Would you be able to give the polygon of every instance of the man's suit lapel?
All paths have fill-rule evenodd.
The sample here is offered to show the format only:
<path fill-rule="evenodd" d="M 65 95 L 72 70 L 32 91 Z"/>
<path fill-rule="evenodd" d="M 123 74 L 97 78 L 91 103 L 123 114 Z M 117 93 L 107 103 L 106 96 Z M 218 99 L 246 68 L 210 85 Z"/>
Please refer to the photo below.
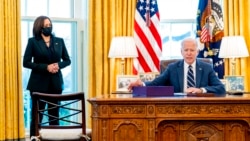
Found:
<path fill-rule="evenodd" d="M 178 74 L 177 78 L 178 76 L 179 87 L 180 85 L 180 91 L 183 91 L 184 83 L 183 84 L 184 78 L 183 80 L 184 76 L 184 61 L 181 61 L 178 65 L 177 72 Z"/>
<path fill-rule="evenodd" d="M 203 71 L 202 73 L 203 69 L 201 66 L 199 61 L 197 59 L 196 64 L 196 87 L 199 88 L 200 87 L 201 77 L 202 79 L 202 75 Z"/>

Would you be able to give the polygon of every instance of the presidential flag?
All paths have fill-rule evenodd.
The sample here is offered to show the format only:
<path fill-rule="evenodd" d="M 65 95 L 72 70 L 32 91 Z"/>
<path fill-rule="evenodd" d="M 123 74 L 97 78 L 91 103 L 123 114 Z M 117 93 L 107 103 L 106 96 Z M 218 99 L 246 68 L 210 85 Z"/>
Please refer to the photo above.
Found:
<path fill-rule="evenodd" d="M 198 10 L 197 17 L 197 36 L 200 40 L 201 44 L 200 45 L 200 51 L 198 57 L 203 58 L 212 58 L 213 62 L 214 69 L 220 79 L 223 79 L 224 75 L 224 64 L 223 59 L 222 59 L 218 57 L 222 38 L 224 35 L 224 29 L 223 18 L 222 9 L 220 4 L 220 0 L 199 0 Z"/>
<path fill-rule="evenodd" d="M 162 43 L 159 31 L 160 25 L 160 17 L 157 2 L 156 0 L 137 0 L 136 7 L 134 23 L 134 36 L 137 49 L 138 53 L 138 58 L 134 59 L 133 64 L 133 73 L 136 74 L 143 72 L 159 72 L 159 64 L 160 60 L 159 59 L 161 55 L 162 49 Z"/>

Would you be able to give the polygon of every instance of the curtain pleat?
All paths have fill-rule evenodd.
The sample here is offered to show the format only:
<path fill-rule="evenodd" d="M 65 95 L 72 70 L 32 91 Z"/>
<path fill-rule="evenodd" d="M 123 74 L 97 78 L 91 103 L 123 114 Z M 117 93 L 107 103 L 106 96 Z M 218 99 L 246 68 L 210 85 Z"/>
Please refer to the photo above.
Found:
<path fill-rule="evenodd" d="M 89 68 L 88 89 L 89 97 L 94 97 L 99 96 L 110 93 L 116 90 L 116 77 L 121 71 L 121 65 L 120 59 L 112 59 L 108 58 L 108 54 L 112 37 L 117 36 L 133 36 L 133 29 L 134 15 L 136 0 L 102 0 L 104 1 L 96 0 L 90 0 L 89 3 L 88 27 L 89 27 L 88 35 L 89 61 Z M 125 74 L 132 75 L 132 59 L 125 59 Z"/>
<path fill-rule="evenodd" d="M 249 12 L 250 12 L 249 8 L 250 4 L 249 0 L 224 0 L 224 12 L 224 18 L 225 32 L 225 36 L 241 35 L 245 37 L 246 43 L 249 51 L 250 47 L 250 39 L 248 38 L 250 33 L 250 24 L 249 26 L 250 21 Z M 245 57 L 247 58 L 237 58 L 236 61 L 236 75 L 243 75 L 245 79 L 245 91 L 249 91 L 250 75 L 248 70 L 250 70 L 250 66 L 246 63 L 250 61 L 250 57 Z M 233 67 L 230 67 L 232 60 L 230 59 L 225 59 L 225 75 L 232 75 L 231 72 L 231 68 Z"/>
<path fill-rule="evenodd" d="M 89 3 L 89 23 L 88 21 L 89 30 L 88 32 L 89 38 L 88 42 L 89 46 L 89 92 L 91 98 L 96 96 L 110 93 L 116 89 L 115 82 L 116 84 L 116 75 L 120 73 L 121 71 L 120 59 L 112 59 L 108 58 L 108 54 L 111 40 L 113 36 L 133 36 L 133 23 L 135 7 L 135 0 L 130 1 L 118 0 L 107 0 L 103 1 L 95 0 L 91 0 Z M 132 59 L 125 59 L 125 73 L 131 75 L 132 73 Z"/>
<path fill-rule="evenodd" d="M 2 114 L 0 117 L 0 133 L 0 140 L 25 140 L 24 118 L 23 109 L 22 82 L 21 77 L 22 70 L 21 69 L 21 45 L 20 20 L 21 22 L 20 13 L 20 0 L 5 0 L 0 2 L 0 41 L 1 39 L 0 46 L 0 90 L 0 113 Z"/>

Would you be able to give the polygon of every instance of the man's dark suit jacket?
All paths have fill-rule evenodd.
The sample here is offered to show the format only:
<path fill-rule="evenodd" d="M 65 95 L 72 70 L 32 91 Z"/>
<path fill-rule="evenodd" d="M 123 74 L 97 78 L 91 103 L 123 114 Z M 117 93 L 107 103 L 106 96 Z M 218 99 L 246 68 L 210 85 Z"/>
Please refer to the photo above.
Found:
<path fill-rule="evenodd" d="M 50 55 L 47 49 L 43 40 L 34 38 L 29 38 L 27 46 L 24 55 L 23 61 L 23 65 L 25 68 L 29 68 L 32 70 L 31 73 L 28 84 L 27 89 L 33 92 L 35 91 L 38 92 L 47 92 L 51 86 L 52 85 L 54 90 L 62 90 L 63 88 L 63 79 L 61 69 L 66 67 L 66 66 L 70 65 L 71 62 L 63 39 L 61 38 L 56 37 L 52 36 L 52 45 L 54 49 L 52 50 L 54 51 L 53 55 Z M 58 63 L 59 68 L 60 68 L 58 72 L 54 74 L 53 74 L 49 72 L 48 73 L 47 66 L 52 63 Z"/>
<path fill-rule="evenodd" d="M 144 83 L 147 86 L 174 86 L 174 92 L 178 93 L 180 92 L 184 92 L 183 88 L 184 86 L 184 59 L 180 61 L 169 64 L 165 71 L 158 77 L 153 80 L 153 81 Z M 200 61 L 196 59 L 196 86 L 197 88 L 201 88 L 201 87 L 206 89 L 208 93 L 225 94 L 225 88 L 223 84 L 221 82 L 216 75 L 214 69 L 213 71 L 212 65 L 202 61 Z"/>

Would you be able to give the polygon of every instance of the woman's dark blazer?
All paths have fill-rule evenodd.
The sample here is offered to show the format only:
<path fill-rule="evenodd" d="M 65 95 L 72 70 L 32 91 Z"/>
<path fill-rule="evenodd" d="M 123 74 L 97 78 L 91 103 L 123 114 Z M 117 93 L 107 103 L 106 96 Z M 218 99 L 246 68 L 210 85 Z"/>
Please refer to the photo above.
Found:
<path fill-rule="evenodd" d="M 38 92 L 47 92 L 52 86 L 53 90 L 63 90 L 63 79 L 61 69 L 66 67 L 66 66 L 70 65 L 71 61 L 69 56 L 63 39 L 61 38 L 56 37 L 52 36 L 52 45 L 54 49 L 54 51 L 53 55 L 49 55 L 48 49 L 46 47 L 43 39 L 38 39 L 34 37 L 30 38 L 29 38 L 26 49 L 24 54 L 23 63 L 23 67 L 28 68 L 32 70 L 30 76 L 29 81 L 27 87 L 27 89 L 33 92 L 35 91 Z M 52 63 L 58 63 L 59 68 L 60 68 L 58 72 L 53 74 L 53 73 L 48 72 L 47 67 L 47 66 Z"/>

